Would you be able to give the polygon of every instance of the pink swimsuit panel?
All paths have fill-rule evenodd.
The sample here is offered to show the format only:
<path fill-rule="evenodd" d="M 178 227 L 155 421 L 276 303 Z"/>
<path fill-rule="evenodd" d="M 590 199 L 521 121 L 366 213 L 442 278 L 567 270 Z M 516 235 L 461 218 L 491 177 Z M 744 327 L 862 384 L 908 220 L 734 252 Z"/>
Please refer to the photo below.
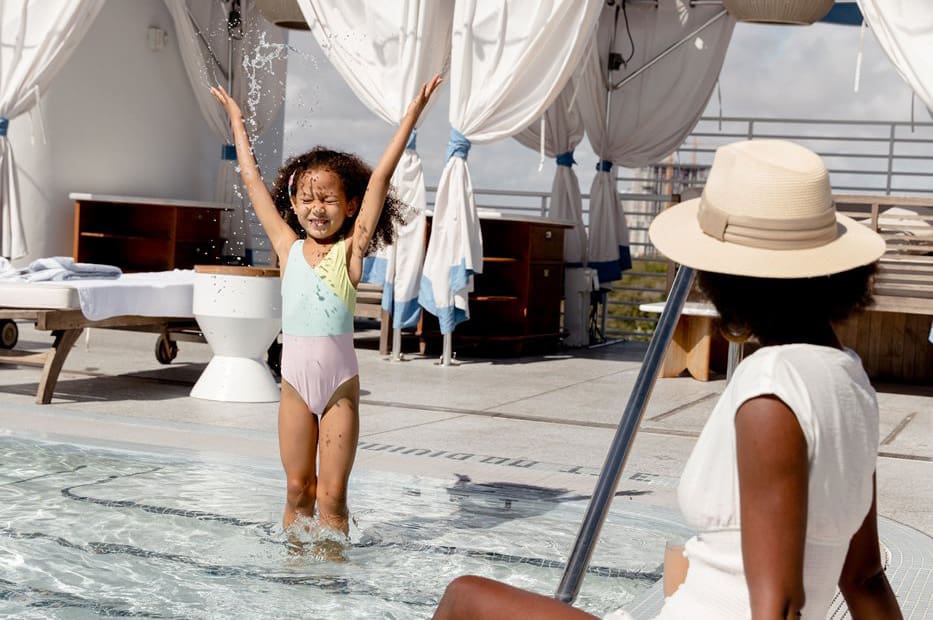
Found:
<path fill-rule="evenodd" d="M 306 337 L 283 334 L 282 368 L 282 378 L 297 391 L 312 412 L 319 416 L 323 413 L 335 390 L 345 382 L 358 374 L 358 363 L 353 344 L 353 333 L 347 333 L 334 336 Z"/>

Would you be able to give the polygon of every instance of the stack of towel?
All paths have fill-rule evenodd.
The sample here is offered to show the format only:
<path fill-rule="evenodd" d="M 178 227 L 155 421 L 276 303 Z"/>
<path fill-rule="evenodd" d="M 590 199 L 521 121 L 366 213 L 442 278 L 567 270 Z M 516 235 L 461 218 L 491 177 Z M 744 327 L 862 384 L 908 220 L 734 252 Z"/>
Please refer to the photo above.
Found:
<path fill-rule="evenodd" d="M 77 263 L 70 257 L 53 257 L 37 259 L 24 268 L 20 269 L 14 268 L 6 258 L 0 257 L 0 280 L 29 282 L 75 280 L 82 279 L 115 279 L 121 276 L 122 272 L 118 267 L 110 265 L 87 263 Z"/>

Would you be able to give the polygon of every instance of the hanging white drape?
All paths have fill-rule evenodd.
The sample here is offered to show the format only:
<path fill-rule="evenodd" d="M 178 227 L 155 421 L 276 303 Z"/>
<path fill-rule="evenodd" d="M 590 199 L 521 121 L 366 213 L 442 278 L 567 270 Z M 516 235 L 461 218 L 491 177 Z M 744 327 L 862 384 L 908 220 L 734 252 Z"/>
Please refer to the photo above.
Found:
<path fill-rule="evenodd" d="M 578 101 L 589 141 L 600 161 L 590 190 L 589 265 L 597 270 L 601 284 L 617 280 L 631 264 L 627 227 L 616 187 L 614 166 L 620 165 L 633 168 L 654 164 L 673 152 L 682 142 L 698 121 L 718 78 L 735 22 L 719 5 L 696 5 L 670 0 L 660 0 L 657 7 L 650 3 L 606 6 L 601 14 L 596 43 L 583 69 Z M 646 70 L 623 85 L 619 83 L 646 65 L 674 44 L 682 40 L 686 41 Z M 609 48 L 627 62 L 617 70 L 609 71 Z M 691 34 L 708 22 L 706 28 Z"/>
<path fill-rule="evenodd" d="M 933 114 L 933 4 L 928 0 L 858 0 L 858 4 L 865 20 L 899 73 Z"/>
<path fill-rule="evenodd" d="M 396 125 L 402 120 L 412 99 L 424 83 L 448 67 L 454 0 L 395 0 L 390 2 L 346 3 L 318 0 L 299 0 L 299 5 L 317 41 L 334 66 L 364 105 L 388 123 Z M 392 314 L 394 328 L 413 327 L 421 316 L 418 295 L 425 250 L 426 222 L 426 196 L 422 162 L 411 140 L 391 179 L 399 199 L 410 207 L 405 225 L 399 227 L 395 243 L 365 260 L 363 281 L 383 285 L 383 308 Z"/>
<path fill-rule="evenodd" d="M 224 143 L 218 147 L 219 167 L 214 199 L 233 208 L 233 214 L 222 219 L 222 234 L 232 244 L 225 251 L 242 257 L 249 231 L 248 199 L 241 187 L 233 148 L 229 122 L 223 109 L 210 94 L 209 87 L 218 85 L 228 88 L 228 78 L 232 63 L 232 96 L 242 108 L 249 132 L 255 145 L 284 102 L 286 68 L 285 31 L 262 18 L 253 0 L 244 0 L 241 4 L 242 38 L 233 42 L 233 55 L 229 55 L 231 44 L 227 28 L 227 7 L 223 2 L 195 0 L 164 0 L 173 21 L 184 66 L 203 117 L 214 132 Z"/>
<path fill-rule="evenodd" d="M 574 150 L 582 140 L 584 133 L 582 118 L 574 100 L 575 81 L 570 80 L 544 115 L 544 151 L 547 156 L 558 158 L 550 199 L 548 214 L 551 218 L 576 222 L 573 229 L 564 232 L 564 261 L 566 267 L 583 267 L 586 257 L 586 234 L 582 212 L 582 200 L 578 178 L 572 168 Z M 541 120 L 535 120 L 525 129 L 514 136 L 518 142 L 536 151 L 541 149 Z"/>
<path fill-rule="evenodd" d="M 10 121 L 39 104 L 40 97 L 86 33 L 105 0 L 1 0 L 0 5 L 0 133 L 0 256 L 13 259 L 25 256 L 28 251 L 22 223 L 17 169 L 13 146 L 7 134 Z"/>
<path fill-rule="evenodd" d="M 482 272 L 482 242 L 466 157 L 471 143 L 487 143 L 514 135 L 540 116 L 559 94 L 579 62 L 604 0 L 513 0 L 506 3 L 499 0 L 457 0 L 454 11 L 450 80 L 451 95 L 449 119 L 453 129 L 448 158 L 438 186 L 430 240 L 426 255 L 419 300 L 424 308 L 437 316 L 442 334 L 452 333 L 455 325 L 468 317 L 467 296 L 472 287 L 472 274 Z"/>

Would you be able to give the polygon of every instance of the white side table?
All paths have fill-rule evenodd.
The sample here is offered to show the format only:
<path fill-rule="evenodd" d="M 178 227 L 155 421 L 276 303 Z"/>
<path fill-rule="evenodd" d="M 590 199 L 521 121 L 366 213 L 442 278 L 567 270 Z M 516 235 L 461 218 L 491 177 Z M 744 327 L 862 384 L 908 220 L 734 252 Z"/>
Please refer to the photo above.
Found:
<path fill-rule="evenodd" d="M 706 381 L 710 379 L 710 356 L 716 320 L 720 317 L 714 306 L 708 302 L 688 302 L 684 305 L 660 372 L 661 377 L 677 377 L 686 369 L 695 379 Z M 728 345 L 726 381 L 730 380 L 733 370 L 743 358 L 744 348 L 742 344 L 729 341 Z M 662 314 L 666 302 L 640 304 L 639 311 Z"/>
<path fill-rule="evenodd" d="M 195 269 L 193 296 L 193 313 L 214 354 L 211 360 L 190 392 L 192 397 L 210 400 L 234 402 L 274 402 L 280 399 L 280 390 L 263 358 L 267 350 L 281 329 L 281 289 L 278 269 L 211 265 L 197 265 Z"/>

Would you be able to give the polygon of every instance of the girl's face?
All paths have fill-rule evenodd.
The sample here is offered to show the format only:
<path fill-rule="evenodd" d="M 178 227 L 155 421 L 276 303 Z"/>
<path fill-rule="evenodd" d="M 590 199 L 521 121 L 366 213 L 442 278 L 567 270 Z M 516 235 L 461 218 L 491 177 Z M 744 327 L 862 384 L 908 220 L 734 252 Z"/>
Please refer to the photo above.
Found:
<path fill-rule="evenodd" d="M 348 216 L 352 217 L 358 208 L 358 200 L 347 201 L 341 178 L 330 170 L 322 169 L 310 169 L 299 173 L 296 178 L 297 190 L 292 199 L 292 206 L 298 218 L 299 223 L 309 236 L 318 241 L 327 241 L 332 237 L 340 233 Z"/>

